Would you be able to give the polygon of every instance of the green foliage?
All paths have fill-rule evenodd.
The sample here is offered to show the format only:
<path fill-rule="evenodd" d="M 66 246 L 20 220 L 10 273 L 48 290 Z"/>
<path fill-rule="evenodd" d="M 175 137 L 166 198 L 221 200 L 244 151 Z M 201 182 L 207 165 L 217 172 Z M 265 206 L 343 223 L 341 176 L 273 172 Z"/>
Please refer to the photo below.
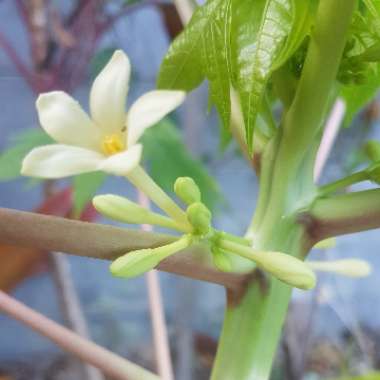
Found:
<path fill-rule="evenodd" d="M 309 2 L 304 0 L 300 1 L 296 0 L 273 0 L 266 1 L 257 32 L 246 34 L 245 30 L 240 26 L 240 32 L 237 36 L 238 45 L 237 54 L 237 67 L 238 77 L 237 86 L 242 103 L 248 145 L 252 146 L 253 133 L 256 120 L 262 106 L 263 99 L 268 81 L 274 70 L 282 65 L 293 54 L 305 37 L 308 29 Z M 240 41 L 246 42 L 239 46 Z"/>
<path fill-rule="evenodd" d="M 25 156 L 35 147 L 48 144 L 52 142 L 51 138 L 41 129 L 35 128 L 29 128 L 21 131 L 10 139 L 10 147 L 0 153 L 0 181 L 8 181 L 16 179 L 20 177 L 20 174 L 22 162 Z"/>
<path fill-rule="evenodd" d="M 376 66 L 376 70 L 368 73 L 366 77 L 366 83 L 359 85 L 351 85 L 343 86 L 341 90 L 340 95 L 344 98 L 346 105 L 346 111 L 345 120 L 347 125 L 349 124 L 358 112 L 374 98 L 379 89 L 380 83 L 380 66 L 378 63 Z"/>
<path fill-rule="evenodd" d="M 106 177 L 106 174 L 102 172 L 92 172 L 74 176 L 72 181 L 73 193 L 73 203 L 74 214 L 77 218 L 84 208 L 93 197 L 98 189 L 103 183 Z"/>
<path fill-rule="evenodd" d="M 355 115 L 375 96 L 380 86 L 380 66 L 379 62 L 380 26 L 380 6 L 378 1 L 368 0 L 362 1 L 366 6 L 359 8 L 355 14 L 351 27 L 350 34 L 342 61 L 338 79 L 342 79 L 343 86 L 341 90 L 341 96 L 345 99 L 347 107 L 346 118 L 346 124 L 350 123 Z"/>
<path fill-rule="evenodd" d="M 193 178 L 201 190 L 203 201 L 210 209 L 214 209 L 217 204 L 223 199 L 218 186 L 214 179 L 209 175 L 200 161 L 193 158 L 183 142 L 180 134 L 169 120 L 164 120 L 156 126 L 146 131 L 143 137 L 144 153 L 144 157 L 149 166 L 149 172 L 153 179 L 167 192 L 172 192 L 174 182 L 178 177 L 187 176 Z"/>
<path fill-rule="evenodd" d="M 225 132 L 229 132 L 230 110 L 230 86 L 236 87 L 241 99 L 248 145 L 251 150 L 254 127 L 257 117 L 260 112 L 264 95 L 271 75 L 275 69 L 279 67 L 293 54 L 304 39 L 310 29 L 312 10 L 315 2 L 311 0 L 258 0 L 254 2 L 250 0 L 208 0 L 204 6 L 197 8 L 187 28 L 173 42 L 162 64 L 157 85 L 162 88 L 173 88 L 189 91 L 195 88 L 206 78 L 210 83 L 210 100 L 215 104 L 223 122 Z"/>
<path fill-rule="evenodd" d="M 228 129 L 230 118 L 230 102 L 229 97 L 231 69 L 231 53 L 230 49 L 231 27 L 231 14 L 232 0 L 210 0 L 203 6 L 196 9 L 188 26 L 172 44 L 162 64 L 158 82 L 158 87 L 181 89 L 187 91 L 194 89 L 206 78 L 210 81 L 210 99 L 216 106 L 223 122 L 224 128 Z"/>

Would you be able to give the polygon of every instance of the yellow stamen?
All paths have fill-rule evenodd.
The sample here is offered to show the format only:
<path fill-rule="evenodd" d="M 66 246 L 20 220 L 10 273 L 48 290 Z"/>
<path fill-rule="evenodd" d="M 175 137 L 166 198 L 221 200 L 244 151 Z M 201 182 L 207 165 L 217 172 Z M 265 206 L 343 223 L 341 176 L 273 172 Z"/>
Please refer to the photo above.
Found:
<path fill-rule="evenodd" d="M 118 134 L 113 134 L 105 137 L 102 142 L 102 151 L 107 155 L 112 155 L 120 152 L 124 150 L 125 149 L 125 145 L 123 141 L 122 136 Z"/>

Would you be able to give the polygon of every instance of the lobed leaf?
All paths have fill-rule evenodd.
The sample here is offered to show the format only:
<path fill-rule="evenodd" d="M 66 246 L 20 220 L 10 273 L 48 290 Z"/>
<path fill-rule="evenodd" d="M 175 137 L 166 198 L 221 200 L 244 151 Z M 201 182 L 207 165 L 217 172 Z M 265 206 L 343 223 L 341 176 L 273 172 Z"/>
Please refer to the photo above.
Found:
<path fill-rule="evenodd" d="M 245 124 L 247 142 L 249 147 L 252 147 L 254 126 L 261 107 L 267 82 L 270 76 L 273 65 L 279 54 L 280 49 L 284 46 L 287 37 L 291 30 L 292 24 L 292 5 L 290 0 L 267 0 L 262 16 L 259 29 L 257 33 L 256 41 L 251 46 L 252 52 L 247 54 L 243 53 L 240 57 L 239 64 L 238 87 L 242 104 L 243 113 Z"/>
<path fill-rule="evenodd" d="M 363 9 L 359 9 L 356 13 L 351 26 L 349 39 L 352 45 L 348 52 L 350 59 L 362 70 L 363 83 L 343 85 L 339 94 L 344 98 L 347 107 L 346 118 L 346 124 L 349 124 L 358 112 L 368 103 L 374 98 L 380 86 L 380 64 L 376 57 L 379 52 L 380 36 L 380 2 L 371 0 L 365 0 Z M 352 60 L 354 56 L 355 60 Z"/>
<path fill-rule="evenodd" d="M 215 104 L 223 123 L 224 130 L 228 131 L 230 119 L 230 102 L 229 98 L 230 90 L 231 62 L 230 42 L 231 36 L 231 8 L 232 0 L 209 0 L 205 5 L 196 9 L 190 22 L 184 31 L 175 39 L 163 61 L 159 74 L 158 83 L 159 88 L 179 89 L 189 91 L 197 87 L 204 79 L 208 79 L 210 86 L 210 97 L 211 103 Z"/>
<path fill-rule="evenodd" d="M 158 86 L 162 88 L 173 88 L 189 91 L 195 88 L 205 79 L 209 80 L 210 102 L 215 104 L 224 126 L 222 136 L 228 136 L 229 130 L 231 106 L 230 101 L 230 92 L 231 84 L 239 93 L 243 110 L 247 140 L 250 150 L 252 146 L 252 138 L 256 120 L 261 110 L 262 101 L 269 80 L 273 71 L 284 63 L 293 54 L 309 31 L 311 15 L 311 4 L 315 4 L 314 0 L 241 0 L 208 0 L 205 5 L 197 8 L 187 28 L 175 39 L 162 63 L 159 75 Z"/>

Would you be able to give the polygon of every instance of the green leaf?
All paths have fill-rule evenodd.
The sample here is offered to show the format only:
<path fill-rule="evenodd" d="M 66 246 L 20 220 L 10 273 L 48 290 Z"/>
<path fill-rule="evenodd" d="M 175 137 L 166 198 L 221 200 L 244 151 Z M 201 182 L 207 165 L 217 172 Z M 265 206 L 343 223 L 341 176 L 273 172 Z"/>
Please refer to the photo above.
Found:
<path fill-rule="evenodd" d="M 345 53 L 358 68 L 359 72 L 355 73 L 355 67 L 348 67 L 354 74 L 358 74 L 362 77 L 364 83 L 354 84 L 349 84 L 342 87 L 340 95 L 346 100 L 347 109 L 345 121 L 347 126 L 359 111 L 374 98 L 380 86 L 380 64 L 377 62 L 367 62 L 366 54 L 370 58 L 376 51 L 376 47 L 380 42 L 380 2 L 369 0 L 364 1 L 366 6 L 356 12 L 351 26 L 349 40 L 349 48 Z M 345 61 L 343 58 L 343 65 Z"/>
<path fill-rule="evenodd" d="M 352 120 L 358 112 L 374 98 L 379 90 L 380 84 L 380 64 L 376 64 L 373 70 L 368 73 L 367 79 L 365 83 L 361 85 L 348 85 L 341 88 L 340 96 L 345 100 L 346 106 L 345 124 L 348 125 L 352 122 Z"/>
<path fill-rule="evenodd" d="M 232 0 L 209 0 L 205 5 L 196 9 L 190 22 L 184 31 L 175 39 L 162 63 L 158 80 L 158 88 L 178 89 L 189 91 L 197 87 L 206 77 L 209 82 L 210 100 L 216 107 L 222 120 L 224 133 L 229 130 L 230 116 L 230 87 L 231 67 L 231 34 Z"/>
<path fill-rule="evenodd" d="M 35 147 L 52 143 L 52 139 L 41 129 L 37 128 L 29 128 L 22 131 L 10 139 L 10 147 L 2 152 L 0 154 L 0 182 L 13 180 L 22 176 L 20 174 L 22 162 L 25 156 Z"/>
<path fill-rule="evenodd" d="M 102 172 L 93 172 L 79 175 L 73 177 L 72 183 L 73 191 L 73 200 L 74 214 L 77 218 L 79 216 L 88 202 L 92 199 L 96 192 L 103 183 L 106 177 L 106 174 Z"/>
<path fill-rule="evenodd" d="M 263 10 L 259 27 L 257 31 L 253 30 L 243 31 L 247 36 L 243 38 L 244 42 L 251 40 L 247 45 L 238 47 L 238 81 L 237 86 L 241 99 L 248 145 L 251 149 L 253 141 L 253 134 L 256 120 L 261 108 L 268 81 L 273 71 L 287 61 L 303 40 L 309 29 L 309 1 L 301 0 L 267 0 Z M 261 2 L 256 2 L 259 7 Z M 238 37 L 239 41 L 243 37 Z"/>
<path fill-rule="evenodd" d="M 215 105 L 223 122 L 222 137 L 226 141 L 228 140 L 230 119 L 230 89 L 232 84 L 238 91 L 242 100 L 247 139 L 251 145 L 255 121 L 261 110 L 261 104 L 267 83 L 274 69 L 283 64 L 296 50 L 308 32 L 310 24 L 310 7 L 314 0 L 208 0 L 205 5 L 197 8 L 188 26 L 173 42 L 162 64 L 157 84 L 161 88 L 173 88 L 189 91 L 195 88 L 206 78 L 210 83 L 210 102 Z"/>
<path fill-rule="evenodd" d="M 143 157 L 148 165 L 150 175 L 166 192 L 173 192 L 173 185 L 177 178 L 187 176 L 193 178 L 201 190 L 202 196 L 202 201 L 212 210 L 223 199 L 219 187 L 213 178 L 209 175 L 201 162 L 193 157 L 182 141 L 182 137 L 172 122 L 168 120 L 164 120 L 154 127 L 149 129 L 145 132 L 143 137 L 144 153 Z"/>

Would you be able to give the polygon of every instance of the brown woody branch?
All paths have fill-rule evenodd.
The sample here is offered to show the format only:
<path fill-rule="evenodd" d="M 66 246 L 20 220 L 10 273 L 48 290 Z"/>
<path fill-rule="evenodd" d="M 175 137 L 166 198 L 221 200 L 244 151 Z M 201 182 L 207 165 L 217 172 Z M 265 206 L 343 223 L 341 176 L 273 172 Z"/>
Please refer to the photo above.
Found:
<path fill-rule="evenodd" d="M 112 260 L 119 256 L 131 251 L 139 249 L 156 247 L 169 243 L 176 238 L 173 236 L 105 225 L 84 222 L 33 213 L 0 208 L 0 243 L 52 251 L 59 251 L 75 255 L 107 260 Z M 224 273 L 219 271 L 212 265 L 210 255 L 204 247 L 198 245 L 189 248 L 165 260 L 159 265 L 158 269 L 179 275 L 223 285 L 230 289 L 238 291 L 245 286 L 248 276 L 234 273 Z"/>

